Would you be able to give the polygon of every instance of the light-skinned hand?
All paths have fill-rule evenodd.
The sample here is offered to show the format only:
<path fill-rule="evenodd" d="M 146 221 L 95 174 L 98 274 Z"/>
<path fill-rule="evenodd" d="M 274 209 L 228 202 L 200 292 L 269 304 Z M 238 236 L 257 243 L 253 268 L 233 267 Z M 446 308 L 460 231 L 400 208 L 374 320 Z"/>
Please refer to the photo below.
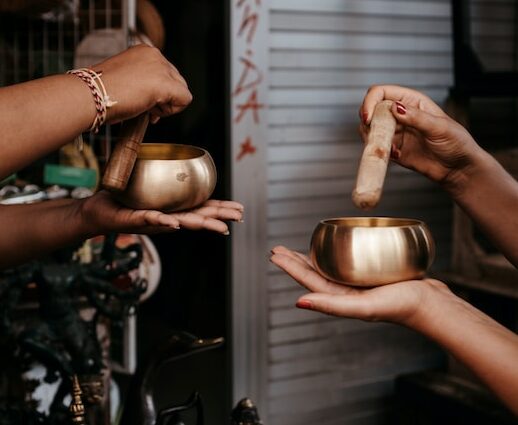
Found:
<path fill-rule="evenodd" d="M 296 303 L 297 307 L 312 310 L 331 315 L 359 319 L 369 321 L 387 321 L 404 325 L 415 328 L 419 328 L 421 317 L 420 307 L 427 305 L 427 300 L 438 292 L 446 294 L 451 292 L 442 282 L 432 279 L 416 280 L 401 282 L 375 287 L 356 287 L 340 284 L 326 279 L 316 271 L 311 261 L 307 256 L 282 246 L 278 246 L 272 249 L 271 262 L 283 270 L 301 285 L 311 292 L 299 298 Z"/>
<path fill-rule="evenodd" d="M 360 135 L 366 140 L 375 105 L 383 100 L 393 100 L 392 112 L 398 123 L 392 146 L 391 159 L 403 166 L 419 172 L 436 182 L 447 184 L 453 183 L 463 175 L 469 174 L 469 169 L 477 163 L 478 158 L 482 151 L 465 128 L 446 114 L 442 109 L 427 96 L 417 91 L 407 88 L 390 85 L 371 86 L 365 97 L 359 111 L 362 122 L 360 126 Z"/>

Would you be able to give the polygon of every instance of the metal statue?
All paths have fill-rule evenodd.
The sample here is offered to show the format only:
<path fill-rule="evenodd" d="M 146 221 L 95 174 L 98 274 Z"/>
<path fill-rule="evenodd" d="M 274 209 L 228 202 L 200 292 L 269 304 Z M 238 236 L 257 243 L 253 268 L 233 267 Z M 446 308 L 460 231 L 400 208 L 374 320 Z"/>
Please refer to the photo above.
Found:
<path fill-rule="evenodd" d="M 46 367 L 45 381 L 50 383 L 62 380 L 52 402 L 47 420 L 48 424 L 61 423 L 71 416 L 63 402 L 65 396 L 71 394 L 73 389 L 72 383 L 75 376 L 82 392 L 89 395 L 82 401 L 97 402 L 103 399 L 102 378 L 103 363 L 102 350 L 97 333 L 97 325 L 103 316 L 115 321 L 120 321 L 128 315 L 133 313 L 140 297 L 146 290 L 146 281 L 139 278 L 131 279 L 128 289 L 119 289 L 112 282 L 121 275 L 127 276 L 129 272 L 137 268 L 143 258 L 140 244 L 134 244 L 122 249 L 115 246 L 116 234 L 105 237 L 102 253 L 90 263 L 84 265 L 74 258 L 74 249 L 60 251 L 45 261 L 37 261 L 0 273 L 0 343 L 14 347 L 25 367 L 35 361 Z M 14 319 L 21 309 L 20 303 L 27 300 L 22 296 L 30 286 L 34 286 L 38 313 L 29 315 L 31 320 Z M 80 314 L 81 309 L 92 309 L 94 313 L 92 319 L 86 319 Z M 79 423 L 81 415 L 77 415 L 75 423 Z M 76 391 L 76 400 L 82 396 Z M 21 422 L 10 422 L 15 425 Z"/>

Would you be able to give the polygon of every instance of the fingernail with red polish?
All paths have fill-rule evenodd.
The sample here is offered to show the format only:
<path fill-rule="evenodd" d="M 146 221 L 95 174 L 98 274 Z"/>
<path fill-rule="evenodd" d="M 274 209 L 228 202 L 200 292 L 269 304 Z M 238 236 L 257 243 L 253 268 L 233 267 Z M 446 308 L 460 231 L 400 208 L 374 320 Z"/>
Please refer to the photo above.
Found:
<path fill-rule="evenodd" d="M 402 115 L 406 114 L 407 111 L 405 106 L 401 103 L 400 102 L 396 102 L 396 109 L 398 113 Z"/>
<path fill-rule="evenodd" d="M 368 118 L 368 114 L 367 112 L 363 112 L 362 115 L 362 119 L 364 124 L 367 124 Z"/>
<path fill-rule="evenodd" d="M 312 309 L 313 307 L 312 303 L 308 300 L 298 300 L 296 304 L 297 307 L 303 309 Z"/>

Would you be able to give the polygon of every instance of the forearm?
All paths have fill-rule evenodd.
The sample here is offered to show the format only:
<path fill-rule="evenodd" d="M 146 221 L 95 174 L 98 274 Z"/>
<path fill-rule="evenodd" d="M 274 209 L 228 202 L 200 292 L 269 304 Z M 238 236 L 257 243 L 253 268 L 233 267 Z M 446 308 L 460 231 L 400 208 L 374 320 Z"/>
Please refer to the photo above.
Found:
<path fill-rule="evenodd" d="M 445 186 L 459 206 L 473 219 L 475 223 L 504 255 L 518 268 L 518 222 L 518 182 L 509 174 L 503 168 L 491 155 L 484 151 L 479 150 L 474 154 L 473 163 L 456 174 Z"/>
<path fill-rule="evenodd" d="M 0 180 L 15 171 L 31 163 L 35 160 L 55 150 L 74 139 L 77 135 L 89 128 L 95 116 L 95 106 L 92 95 L 87 85 L 77 77 L 71 75 L 61 74 L 11 86 L 0 88 L 0 127 L 2 131 L 0 138 L 0 146 L 1 158 L 9 158 L 8 162 L 0 159 Z"/>
<path fill-rule="evenodd" d="M 27 205 L 0 206 L 0 269 L 19 264 L 44 254 L 80 241 L 91 236 L 90 229 L 86 229 L 87 223 L 82 222 L 80 205 L 82 201 L 67 199 L 50 201 Z"/>
<path fill-rule="evenodd" d="M 514 413 L 518 415 L 518 369 L 516 365 L 518 357 L 518 336 L 466 302 L 449 292 L 438 290 L 433 296 L 434 301 L 427 304 L 426 311 L 421 312 L 419 323 L 414 327 L 421 332 L 438 343 L 475 373 Z"/>

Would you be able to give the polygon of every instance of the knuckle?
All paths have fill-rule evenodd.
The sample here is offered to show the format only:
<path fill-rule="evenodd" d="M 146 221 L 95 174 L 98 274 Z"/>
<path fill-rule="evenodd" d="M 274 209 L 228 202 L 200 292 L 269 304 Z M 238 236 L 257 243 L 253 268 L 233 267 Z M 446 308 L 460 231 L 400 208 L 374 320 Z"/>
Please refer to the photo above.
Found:
<path fill-rule="evenodd" d="M 374 84 L 370 86 L 369 86 L 367 90 L 367 94 L 370 94 L 374 92 L 379 90 L 382 86 L 378 84 Z"/>
<path fill-rule="evenodd" d="M 185 99 L 186 103 L 189 104 L 192 102 L 193 98 L 193 97 L 192 93 L 188 90 L 186 90 Z"/>
<path fill-rule="evenodd" d="M 157 58 L 162 58 L 163 56 L 161 52 L 157 47 L 153 46 L 146 45 L 142 45 L 143 47 L 147 49 L 148 54 L 152 57 Z"/>

